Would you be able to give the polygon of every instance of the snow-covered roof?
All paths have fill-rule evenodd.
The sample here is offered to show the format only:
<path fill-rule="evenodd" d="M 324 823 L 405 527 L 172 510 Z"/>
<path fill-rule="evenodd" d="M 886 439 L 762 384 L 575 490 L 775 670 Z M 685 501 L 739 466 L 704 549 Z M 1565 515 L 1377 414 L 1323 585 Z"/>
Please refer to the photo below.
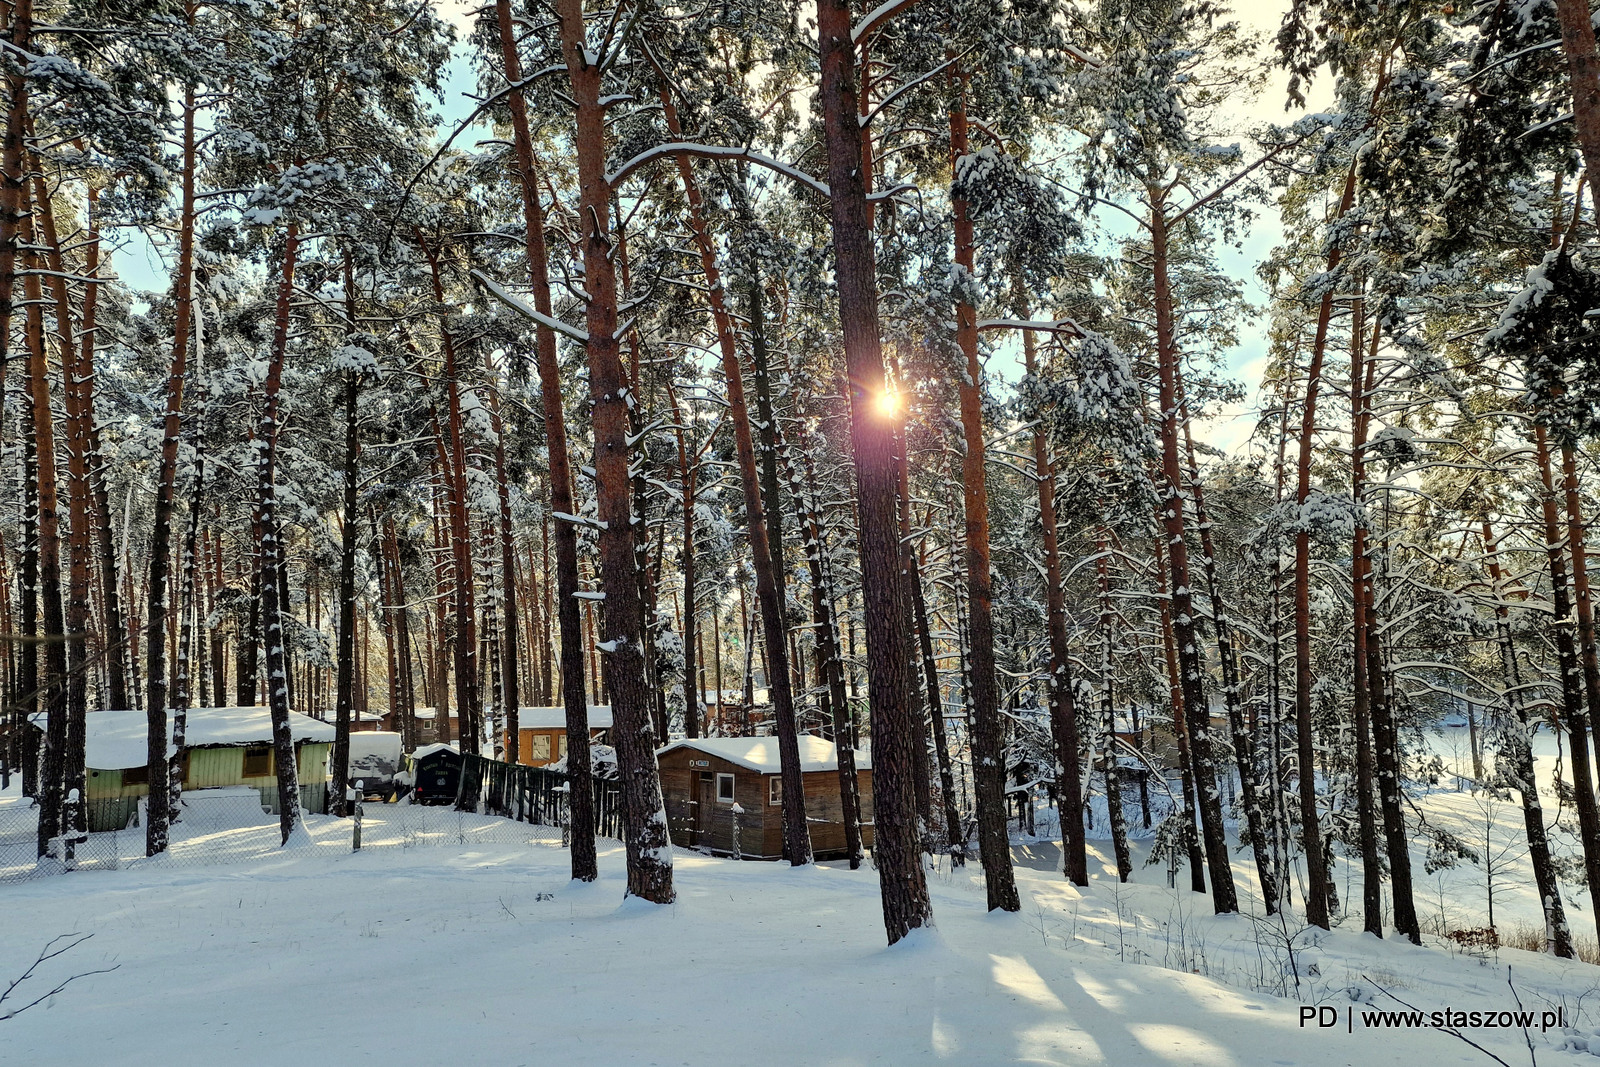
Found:
<path fill-rule="evenodd" d="M 400 733 L 381 731 L 364 731 L 350 733 L 350 757 L 354 759 L 368 755 L 374 755 L 398 759 L 402 752 L 402 737 Z"/>
<path fill-rule="evenodd" d="M 86 764 L 89 768 L 110 770 L 142 766 L 147 762 L 147 714 L 141 710 L 114 710 L 88 713 L 85 717 L 86 739 Z M 272 743 L 271 709 L 264 706 L 217 708 L 191 708 L 187 710 L 185 743 L 188 748 L 238 746 Z M 335 736 L 335 726 L 291 711 L 288 718 L 295 742 L 331 743 Z M 44 716 L 36 713 L 30 720 L 43 729 Z M 173 718 L 168 714 L 168 739 L 170 744 Z"/>
<path fill-rule="evenodd" d="M 566 725 L 566 713 L 564 707 L 519 707 L 518 712 L 518 724 L 520 729 L 564 729 Z M 609 705 L 590 705 L 587 710 L 590 729 L 610 729 L 613 725 L 612 711 Z"/>
<path fill-rule="evenodd" d="M 760 773 L 776 773 L 780 770 L 779 740 L 776 736 L 759 737 L 686 739 L 667 745 L 657 755 L 686 748 L 704 752 Z M 837 751 L 834 743 L 812 735 L 802 735 L 797 738 L 802 772 L 838 770 Z M 855 749 L 857 770 L 871 770 L 870 749 Z"/>
<path fill-rule="evenodd" d="M 412 759 L 419 760 L 440 751 L 447 750 L 454 752 L 459 751 L 454 743 L 433 743 L 419 748 L 412 753 Z"/>

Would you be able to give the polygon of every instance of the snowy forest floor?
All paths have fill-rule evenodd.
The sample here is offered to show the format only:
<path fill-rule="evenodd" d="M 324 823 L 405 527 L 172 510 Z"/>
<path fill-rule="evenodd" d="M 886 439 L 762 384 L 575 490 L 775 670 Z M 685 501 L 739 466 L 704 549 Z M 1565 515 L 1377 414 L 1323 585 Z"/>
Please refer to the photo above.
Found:
<path fill-rule="evenodd" d="M 0 988 L 22 972 L 51 937 L 68 932 L 94 935 L 21 985 L 0 1014 L 79 972 L 116 967 L 73 983 L 48 1002 L 0 1024 L 0 1063 L 275 1064 L 329 1058 L 342 1063 L 624 1064 L 867 1063 L 1202 1064 L 1493 1064 L 1594 1063 L 1581 1049 L 1600 1029 L 1600 968 L 1508 948 L 1477 957 L 1430 933 L 1423 947 L 1361 935 L 1358 915 L 1327 934 L 1265 920 L 1239 855 L 1243 915 L 1217 919 L 1204 896 L 1167 888 L 1165 868 L 1141 866 L 1149 840 L 1136 843 L 1134 883 L 1117 884 L 1109 841 L 1091 840 L 1091 885 L 1080 892 L 1059 876 L 1057 847 L 1041 839 L 1016 844 L 1022 911 L 1016 915 L 986 914 L 979 868 L 930 870 L 936 928 L 884 949 L 876 873 L 825 862 L 807 870 L 676 852 L 678 902 L 665 908 L 623 900 L 623 851 L 603 848 L 598 884 L 570 883 L 565 850 L 548 844 L 481 843 L 343 853 L 314 848 L 197 869 L 156 863 L 0 887 Z M 1463 1030 L 1484 1052 L 1436 1029 L 1367 1026 L 1362 1009 L 1402 1009 L 1377 987 L 1421 1009 L 1562 1011 L 1567 1027 Z M 1417 835 L 1418 905 L 1430 930 L 1482 926 L 1488 896 L 1481 863 L 1424 876 Z M 1470 844 L 1488 816 L 1490 843 L 1513 840 L 1520 809 L 1445 786 L 1417 797 L 1417 809 Z M 1511 848 L 1498 858 L 1496 918 L 1502 928 L 1538 920 L 1524 855 Z M 1301 1025 L 1300 1005 L 1334 1006 L 1336 1026 Z M 1587 894 L 1568 901 L 1575 930 L 1594 935 Z M 1343 903 L 1359 904 L 1359 890 L 1341 860 Z"/>

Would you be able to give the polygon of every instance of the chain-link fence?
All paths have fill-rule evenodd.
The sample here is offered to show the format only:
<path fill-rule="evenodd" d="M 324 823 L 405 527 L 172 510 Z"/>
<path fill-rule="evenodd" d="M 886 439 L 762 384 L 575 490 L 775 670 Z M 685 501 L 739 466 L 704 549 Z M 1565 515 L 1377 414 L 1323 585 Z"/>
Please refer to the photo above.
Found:
<path fill-rule="evenodd" d="M 0 806 L 0 884 L 30 880 L 75 870 L 111 870 L 152 863 L 186 867 L 257 861 L 283 855 L 278 818 L 263 806 L 255 788 L 203 790 L 184 795 L 183 815 L 171 827 L 167 855 L 146 860 L 142 797 L 132 806 L 120 800 L 90 801 L 89 825 L 118 828 L 99 830 L 57 843 L 65 858 L 38 856 L 37 808 L 24 798 L 7 798 Z M 348 853 L 355 849 L 406 849 L 437 845 L 516 847 L 564 844 L 565 805 L 547 804 L 540 811 L 524 810 L 521 820 L 441 806 L 376 802 L 362 804 L 358 847 L 354 819 L 306 813 L 304 823 L 312 853 Z"/>

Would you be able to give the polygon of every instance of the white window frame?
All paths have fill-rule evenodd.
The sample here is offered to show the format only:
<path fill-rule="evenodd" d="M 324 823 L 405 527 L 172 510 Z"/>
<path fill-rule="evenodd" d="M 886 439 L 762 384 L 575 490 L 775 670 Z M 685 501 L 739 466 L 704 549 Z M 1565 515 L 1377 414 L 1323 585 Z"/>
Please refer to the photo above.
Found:
<path fill-rule="evenodd" d="M 736 791 L 735 776 L 731 773 L 723 773 L 719 772 L 716 777 L 716 795 L 718 803 L 733 804 L 736 799 Z M 727 796 L 723 792 L 723 781 L 727 781 Z"/>
<path fill-rule="evenodd" d="M 774 775 L 769 778 L 769 806 L 781 806 L 782 802 L 782 780 L 781 776 Z"/>

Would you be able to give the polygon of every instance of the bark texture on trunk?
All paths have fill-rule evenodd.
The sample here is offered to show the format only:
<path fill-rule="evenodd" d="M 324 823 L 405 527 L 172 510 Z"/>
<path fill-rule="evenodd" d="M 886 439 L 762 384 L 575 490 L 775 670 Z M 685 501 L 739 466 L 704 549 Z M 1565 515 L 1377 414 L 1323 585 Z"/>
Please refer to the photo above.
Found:
<path fill-rule="evenodd" d="M 575 103 L 581 245 L 588 293 L 586 345 L 593 405 L 594 462 L 598 500 L 607 677 L 622 790 L 629 893 L 662 905 L 674 899 L 672 858 L 656 760 L 650 696 L 646 686 L 645 637 L 630 478 L 629 412 L 638 401 L 630 390 L 617 343 L 617 286 L 609 221 L 612 191 L 605 177 L 605 117 L 601 97 L 602 70 L 586 43 L 582 0 L 557 0 L 555 7 L 572 98 Z"/>
<path fill-rule="evenodd" d="M 338 583 L 339 587 L 335 724 L 336 733 L 330 770 L 331 792 L 329 811 L 342 817 L 348 814 L 347 790 L 352 786 L 348 776 L 351 723 L 356 681 L 355 602 L 355 568 L 358 530 L 360 525 L 358 506 L 358 486 L 360 439 L 358 418 L 359 372 L 351 368 L 345 372 L 343 405 L 345 426 L 342 472 L 342 521 Z M 357 326 L 356 295 L 352 261 L 348 249 L 344 256 L 347 331 L 354 332 Z"/>
<path fill-rule="evenodd" d="M 1352 544 L 1353 724 L 1356 734 L 1357 798 L 1359 846 L 1361 850 L 1364 932 L 1383 937 L 1383 920 L 1381 900 L 1382 873 L 1377 840 L 1377 821 L 1374 802 L 1376 779 L 1371 729 L 1368 645 L 1370 640 L 1368 611 L 1371 562 L 1368 552 L 1364 505 L 1365 483 L 1365 452 L 1370 420 L 1369 396 L 1371 364 L 1363 358 L 1362 304 L 1353 308 L 1351 386 L 1353 417 L 1351 448 L 1352 497 L 1356 506 L 1356 522 Z"/>
<path fill-rule="evenodd" d="M 583 633 L 578 599 L 579 583 L 576 530 L 571 522 L 554 522 L 557 624 L 560 648 L 559 674 L 566 718 L 572 877 L 579 881 L 593 881 L 598 877 L 587 700 L 583 664 Z M 543 215 L 538 196 L 539 172 L 533 149 L 523 93 L 516 87 L 507 95 L 523 206 L 524 246 L 535 309 L 553 319 Z M 563 515 L 574 514 L 570 462 L 555 333 L 548 326 L 536 326 L 537 361 L 546 439 L 551 512 Z M 496 0 L 497 29 L 507 83 L 519 87 L 522 77 L 510 0 Z"/>
<path fill-rule="evenodd" d="M 289 608 L 282 593 L 286 573 L 284 552 L 275 504 L 275 478 L 280 419 L 280 391 L 289 330 L 299 236 L 297 223 L 288 225 L 278 282 L 273 338 L 263 392 L 264 407 L 256 437 L 258 482 L 257 510 L 261 518 L 261 570 L 260 591 L 269 713 L 271 717 L 279 803 L 281 840 L 285 845 L 301 826 L 301 816 L 296 752 L 289 721 L 290 695 L 283 617 Z M 152 673 L 151 687 L 157 685 Z"/>
<path fill-rule="evenodd" d="M 1535 726 L 1522 692 L 1522 672 L 1515 652 L 1506 600 L 1509 592 L 1499 560 L 1498 545 L 1489 519 L 1480 521 L 1484 550 L 1495 599 L 1497 642 L 1505 686 L 1505 705 L 1511 721 L 1506 723 L 1501 735 L 1509 742 L 1509 773 L 1501 772 L 1520 794 L 1530 861 L 1545 915 L 1545 950 L 1561 958 L 1575 958 L 1575 948 L 1552 859 L 1548 835 L 1538 791 L 1531 741 Z"/>
<path fill-rule="evenodd" d="M 1585 704 L 1579 660 L 1558 505 L 1558 493 L 1553 476 L 1551 453 L 1546 427 L 1536 422 L 1534 426 L 1535 456 L 1542 489 L 1541 512 L 1552 598 L 1551 638 L 1556 647 L 1561 696 L 1561 717 L 1569 733 L 1575 806 L 1577 810 L 1586 876 L 1590 885 L 1600 885 L 1600 812 L 1597 808 L 1589 740 L 1592 723 Z M 1591 905 L 1600 926 L 1600 894 L 1591 894 Z"/>
<path fill-rule="evenodd" d="M 178 255 L 174 280 L 174 326 L 171 362 L 167 381 L 163 436 L 151 534 L 145 615 L 146 700 L 149 746 L 147 773 L 151 797 L 167 793 L 167 590 L 171 557 L 172 519 L 175 504 L 178 449 L 182 431 L 182 413 L 192 321 L 196 209 L 195 179 L 196 163 L 195 93 L 189 86 L 184 97 L 182 144 L 183 164 L 182 168 Z M 166 810 L 151 802 L 146 823 L 147 856 L 166 851 Z"/>
<path fill-rule="evenodd" d="M 966 372 L 959 385 L 960 411 L 964 445 L 962 473 L 973 719 L 973 770 L 980 858 L 984 868 L 989 910 L 1020 911 L 1010 851 L 1006 812 L 1004 739 L 998 704 L 994 644 L 986 457 L 981 397 L 982 369 L 979 363 L 976 308 L 958 297 L 955 308 L 957 343 L 964 355 Z M 976 285 L 974 229 L 966 201 L 952 190 L 956 266 Z M 949 115 L 953 172 L 968 150 L 966 97 L 963 72 L 957 67 L 952 75 L 954 102 Z"/>
<path fill-rule="evenodd" d="M 828 162 L 831 217 L 841 322 L 848 373 L 852 447 L 857 481 L 857 513 L 870 669 L 868 675 L 874 746 L 875 846 L 887 939 L 892 945 L 916 928 L 931 924 L 932 914 L 916 833 L 909 666 L 898 622 L 899 555 L 897 514 L 897 477 L 892 425 L 874 410 L 885 383 L 879 331 L 874 251 L 863 178 L 854 45 L 851 39 L 851 12 L 847 0 L 820 0 L 817 8 L 821 97 Z"/>
<path fill-rule="evenodd" d="M 1216 913 L 1238 911 L 1236 888 L 1233 882 L 1210 732 L 1210 713 L 1204 686 L 1204 668 L 1193 602 L 1184 515 L 1183 473 L 1179 457 L 1179 361 L 1171 286 L 1167 271 L 1169 251 L 1165 205 L 1152 189 L 1151 228 L 1160 378 L 1162 467 L 1167 485 L 1162 514 L 1171 579 L 1171 620 L 1179 667 L 1183 709 L 1193 763 L 1197 803 Z"/>
<path fill-rule="evenodd" d="M 1077 718 L 1068 643 L 1055 496 L 1055 475 L 1049 452 L 1046 429 L 1041 425 L 1033 434 L 1033 453 L 1045 557 L 1046 598 L 1050 653 L 1048 689 L 1049 713 L 1057 767 L 1058 801 L 1063 838 L 1063 872 L 1070 882 L 1086 887 L 1088 880 Z M 1037 372 L 1034 332 L 1022 332 L 1026 371 L 1030 376 Z M 1017 309 L 1021 319 L 1028 320 L 1031 311 L 1025 304 Z"/>
<path fill-rule="evenodd" d="M 1302 527 L 1295 535 L 1294 595 L 1295 645 L 1295 705 L 1302 840 L 1307 867 L 1306 916 L 1308 923 L 1326 929 L 1330 926 L 1328 876 L 1316 799 L 1314 737 L 1311 716 L 1313 674 L 1311 661 L 1310 610 L 1310 533 Z M 1311 467 L 1323 362 L 1333 310 L 1334 288 L 1330 286 L 1320 305 L 1302 406 L 1295 502 L 1303 509 L 1311 491 Z M 1343 218 L 1354 203 L 1358 169 L 1350 165 L 1335 219 Z M 1342 247 L 1335 242 L 1327 255 L 1327 273 L 1335 273 L 1342 259 Z"/>

